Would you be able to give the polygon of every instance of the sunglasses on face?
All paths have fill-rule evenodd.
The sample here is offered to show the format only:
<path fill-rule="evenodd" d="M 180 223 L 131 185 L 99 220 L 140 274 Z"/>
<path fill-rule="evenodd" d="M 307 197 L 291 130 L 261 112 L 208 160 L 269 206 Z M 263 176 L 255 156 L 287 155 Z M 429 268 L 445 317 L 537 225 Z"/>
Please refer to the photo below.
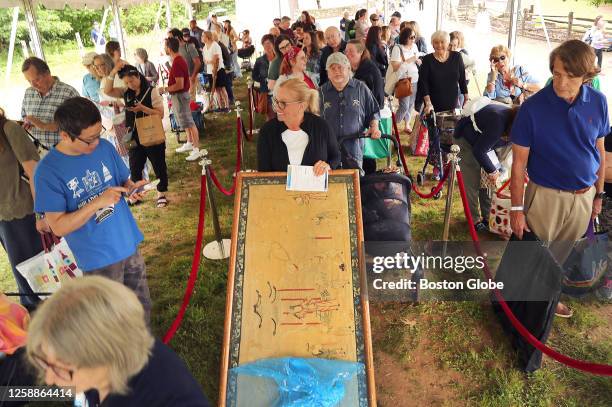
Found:
<path fill-rule="evenodd" d="M 54 375 L 63 380 L 68 381 L 73 381 L 74 370 L 70 369 L 63 368 L 48 362 L 43 358 L 37 355 L 33 354 L 32 356 L 34 360 L 41 369 L 45 371 L 49 369 L 53 370 Z"/>
<path fill-rule="evenodd" d="M 501 55 L 500 57 L 491 57 L 490 60 L 491 61 L 495 63 L 497 63 L 501 61 L 505 61 L 506 57 L 505 55 Z"/>
<path fill-rule="evenodd" d="M 415 40 L 416 38 L 416 36 L 412 35 L 414 36 L 410 36 L 409 39 L 411 40 Z"/>

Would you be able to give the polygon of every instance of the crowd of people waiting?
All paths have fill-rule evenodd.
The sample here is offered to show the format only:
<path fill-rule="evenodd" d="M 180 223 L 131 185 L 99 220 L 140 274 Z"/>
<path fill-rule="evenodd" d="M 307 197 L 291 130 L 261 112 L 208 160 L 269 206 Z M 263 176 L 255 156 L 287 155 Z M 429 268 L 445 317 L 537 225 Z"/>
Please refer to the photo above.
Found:
<path fill-rule="evenodd" d="M 135 50 L 133 65 L 125 60 L 117 41 L 106 41 L 104 54 L 85 54 L 82 94 L 53 75 L 46 62 L 33 56 L 23 63 L 22 71 L 30 86 L 24 95 L 21 122 L 9 120 L 0 109 L 0 176 L 6 191 L 0 204 L 0 239 L 7 252 L 25 308 L 36 311 L 26 340 L 23 336 L 0 365 L 0 378 L 9 369 L 20 380 L 34 382 L 32 375 L 13 366 L 25 355 L 49 384 L 70 385 L 85 393 L 90 405 L 207 405 L 206 399 L 180 359 L 148 332 L 151 304 L 144 261 L 138 249 L 143 237 L 128 206 L 141 201 L 148 159 L 158 179 L 156 207 L 166 207 L 169 182 L 164 143 L 146 147 L 140 143 L 137 120 L 145 116 L 164 117 L 163 94 L 168 94 L 175 120 L 187 133 L 187 142 L 175 151 L 189 152 L 188 161 L 199 159 L 199 133 L 190 111 L 202 84 L 208 82 L 224 112 L 234 103 L 232 80 L 242 75 L 237 59 L 239 50 L 253 47 L 248 29 L 238 35 L 229 20 L 221 24 L 212 16 L 205 31 L 193 20 L 188 28 L 170 30 L 163 46 L 169 59 L 166 83 L 144 49 Z M 381 135 L 380 116 L 397 89 L 388 82 L 403 83 L 410 90 L 397 99 L 397 119 L 409 135 L 417 134 L 419 113 L 444 112 L 463 107 L 469 102 L 468 82 L 476 64 L 466 51 L 462 32 L 436 31 L 431 37 L 431 54 L 415 21 L 402 21 L 399 11 L 391 16 L 389 26 L 382 26 L 382 17 L 360 9 L 351 21 L 346 14 L 339 24 L 320 31 L 315 19 L 305 11 L 293 25 L 289 17 L 276 18 L 270 31 L 260 39 L 264 53 L 256 59 L 251 75 L 260 94 L 256 104 L 268 119 L 258 137 L 258 171 L 285 171 L 288 164 L 313 166 L 316 176 L 340 167 L 358 169 L 362 174 L 377 169 L 364 155 L 363 133 L 377 140 Z M 486 230 L 491 193 L 481 187 L 481 170 L 493 181 L 502 175 L 495 161 L 503 161 L 513 151 L 511 228 L 519 238 L 528 230 L 547 240 L 575 241 L 582 235 L 591 217 L 601 214 L 612 227 L 612 199 L 605 194 L 612 189 L 604 158 L 611 147 L 607 105 L 605 96 L 591 86 L 598 73 L 596 52 L 584 42 L 572 39 L 558 46 L 550 55 L 551 81 L 543 87 L 523 65 L 510 66 L 510 50 L 502 45 L 491 48 L 485 97 L 492 100 L 476 113 L 460 120 L 454 134 L 459 144 L 469 203 L 478 230 Z M 52 232 L 65 238 L 84 273 L 90 277 L 68 284 L 41 305 L 15 266 L 42 251 L 39 233 Z M 571 317 L 571 310 L 559 302 L 555 307 L 559 316 Z M 567 247 L 560 247 L 554 252 L 561 262 L 568 254 Z M 525 192 L 523 184 L 525 170 L 531 178 Z M 608 282 L 606 298 L 612 297 L 612 288 Z M 152 393 L 150 383 L 160 383 Z M 27 352 L 16 351 L 27 343 Z M 15 313 L 26 319 L 24 310 Z"/>

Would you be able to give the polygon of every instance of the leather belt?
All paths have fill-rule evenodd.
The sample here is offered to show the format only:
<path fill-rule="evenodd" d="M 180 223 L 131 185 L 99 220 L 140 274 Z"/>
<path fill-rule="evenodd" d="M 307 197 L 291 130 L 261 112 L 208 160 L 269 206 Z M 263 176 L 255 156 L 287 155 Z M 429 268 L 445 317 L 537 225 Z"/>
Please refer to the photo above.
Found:
<path fill-rule="evenodd" d="M 592 187 L 587 187 L 579 190 L 569 191 L 562 191 L 564 192 L 573 193 L 571 194 L 579 195 L 584 194 L 589 191 Z"/>

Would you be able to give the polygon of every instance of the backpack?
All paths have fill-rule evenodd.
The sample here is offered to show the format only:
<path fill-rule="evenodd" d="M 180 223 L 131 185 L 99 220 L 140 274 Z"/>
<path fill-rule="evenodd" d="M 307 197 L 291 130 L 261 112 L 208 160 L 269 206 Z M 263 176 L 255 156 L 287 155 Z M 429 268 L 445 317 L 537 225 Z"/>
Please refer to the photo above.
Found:
<path fill-rule="evenodd" d="M 347 26 L 347 34 L 349 39 L 355 39 L 356 35 L 355 24 L 356 24 L 355 20 L 350 20 Z"/>
<path fill-rule="evenodd" d="M 227 47 L 221 42 L 219 41 L 218 43 L 221 49 L 222 53 L 222 58 L 225 70 L 231 70 L 232 66 L 231 56 L 229 51 Z"/>

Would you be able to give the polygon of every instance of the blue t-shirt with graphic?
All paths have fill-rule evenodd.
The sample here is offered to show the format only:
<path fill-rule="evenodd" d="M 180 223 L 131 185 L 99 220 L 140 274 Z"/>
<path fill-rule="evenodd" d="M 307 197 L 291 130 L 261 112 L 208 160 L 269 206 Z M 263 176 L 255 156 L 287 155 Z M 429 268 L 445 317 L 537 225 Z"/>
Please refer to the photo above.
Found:
<path fill-rule="evenodd" d="M 53 149 L 41 160 L 36 169 L 34 178 L 36 194 L 35 205 L 35 212 L 75 212 L 102 194 L 109 187 L 124 185 L 130 175 L 129 171 L 113 146 L 107 141 L 102 139 L 92 153 L 75 156 L 70 156 Z M 64 237 L 76 258 L 77 262 L 82 271 L 93 270 L 119 262 L 134 254 L 143 237 L 125 200 L 121 199 L 117 204 L 100 210 L 82 227 Z"/>

